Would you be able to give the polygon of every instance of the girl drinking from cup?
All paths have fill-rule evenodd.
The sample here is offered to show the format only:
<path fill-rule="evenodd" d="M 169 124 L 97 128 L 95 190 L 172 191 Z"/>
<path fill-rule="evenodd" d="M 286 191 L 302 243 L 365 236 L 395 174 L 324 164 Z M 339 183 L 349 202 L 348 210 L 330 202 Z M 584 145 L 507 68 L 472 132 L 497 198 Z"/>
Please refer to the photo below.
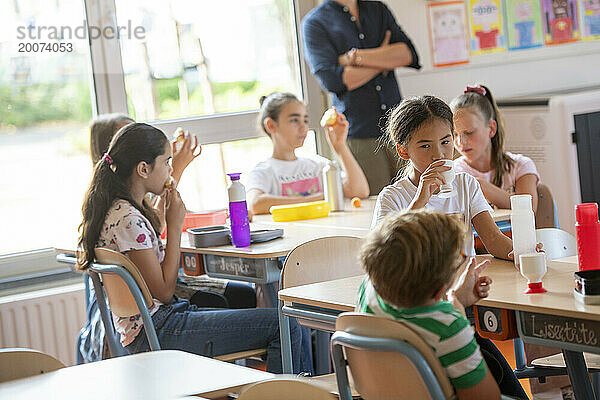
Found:
<path fill-rule="evenodd" d="M 408 162 L 405 168 L 405 176 L 382 190 L 377 199 L 372 225 L 373 227 L 389 212 L 411 209 L 429 208 L 448 213 L 457 213 L 462 214 L 466 223 L 473 226 L 489 252 L 498 258 L 509 259 L 508 253 L 512 251 L 512 240 L 501 233 L 491 216 L 491 208 L 485 199 L 476 179 L 466 173 L 456 173 L 451 185 L 453 194 L 449 197 L 439 196 L 440 189 L 449 177 L 448 172 L 452 169 L 453 145 L 453 124 L 452 113 L 448 105 L 441 100 L 432 96 L 422 96 L 404 100 L 390 112 L 387 124 L 387 133 L 399 156 Z M 473 235 L 469 234 L 464 247 L 465 255 L 475 256 Z"/>

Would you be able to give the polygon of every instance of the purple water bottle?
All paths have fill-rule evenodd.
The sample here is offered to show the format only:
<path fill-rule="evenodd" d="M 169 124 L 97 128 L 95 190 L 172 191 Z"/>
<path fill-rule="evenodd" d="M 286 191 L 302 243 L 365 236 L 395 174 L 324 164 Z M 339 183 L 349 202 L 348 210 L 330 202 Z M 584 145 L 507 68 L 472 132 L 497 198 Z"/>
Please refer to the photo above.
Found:
<path fill-rule="evenodd" d="M 232 242 L 237 247 L 244 247 L 250 245 L 250 230 L 248 213 L 244 186 L 239 181 L 241 173 L 232 173 L 227 175 L 231 178 L 231 183 L 228 188 L 229 206 Z"/>

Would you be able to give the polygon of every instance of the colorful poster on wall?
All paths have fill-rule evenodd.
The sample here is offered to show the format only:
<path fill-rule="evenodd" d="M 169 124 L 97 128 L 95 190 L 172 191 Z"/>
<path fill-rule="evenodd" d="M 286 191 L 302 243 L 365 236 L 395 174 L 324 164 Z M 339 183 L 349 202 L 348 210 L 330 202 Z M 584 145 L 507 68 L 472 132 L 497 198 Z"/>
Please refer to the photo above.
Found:
<path fill-rule="evenodd" d="M 524 49 L 542 46 L 544 42 L 540 5 L 539 0 L 505 0 L 507 28 L 508 49 Z"/>
<path fill-rule="evenodd" d="M 545 38 L 546 44 L 557 44 L 579 40 L 580 36 L 578 22 L 578 13 L 576 0 L 541 0 L 542 4 L 542 17 L 544 26 Z"/>
<path fill-rule="evenodd" d="M 580 3 L 581 7 L 580 9 L 582 25 L 582 36 L 584 40 L 589 40 L 600 39 L 600 0 L 582 0 Z"/>
<path fill-rule="evenodd" d="M 428 9 L 428 15 L 430 39 L 432 51 L 433 65 L 438 67 L 443 66 L 467 63 L 469 56 L 467 26 L 464 2 L 460 1 L 449 1 L 437 3 L 429 4 Z"/>
<path fill-rule="evenodd" d="M 469 18 L 471 29 L 470 39 L 471 43 L 471 52 L 474 54 L 483 54 L 499 52 L 506 50 L 505 37 L 503 30 L 502 12 L 500 0 L 469 0 Z"/>

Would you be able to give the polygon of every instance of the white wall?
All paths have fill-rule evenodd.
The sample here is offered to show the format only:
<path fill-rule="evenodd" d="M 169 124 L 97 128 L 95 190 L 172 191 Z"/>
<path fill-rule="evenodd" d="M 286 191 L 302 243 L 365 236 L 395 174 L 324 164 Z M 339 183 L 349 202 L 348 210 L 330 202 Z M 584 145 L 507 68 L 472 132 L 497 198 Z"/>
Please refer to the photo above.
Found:
<path fill-rule="evenodd" d="M 418 73 L 402 69 L 397 71 L 400 85 L 403 96 L 429 94 L 434 94 L 448 101 L 460 93 L 467 83 L 485 83 L 493 92 L 496 98 L 512 97 L 587 87 L 600 85 L 600 41 L 581 42 L 493 54 L 472 57 L 469 64 L 451 67 L 432 68 L 427 19 L 427 5 L 430 1 L 422 0 L 383 0 L 392 11 L 398 23 L 413 41 L 419 54 L 423 68 Z"/>

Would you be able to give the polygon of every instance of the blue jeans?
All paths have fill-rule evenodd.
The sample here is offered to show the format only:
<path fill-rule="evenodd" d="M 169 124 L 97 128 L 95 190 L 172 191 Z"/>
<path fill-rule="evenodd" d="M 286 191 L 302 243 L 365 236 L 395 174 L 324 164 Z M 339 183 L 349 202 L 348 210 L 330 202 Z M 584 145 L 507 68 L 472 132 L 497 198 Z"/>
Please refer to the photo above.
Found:
<path fill-rule="evenodd" d="M 199 308 L 184 300 L 178 300 L 170 304 L 160 306 L 158 311 L 152 317 L 160 344 L 162 349 L 176 349 L 210 357 L 231 353 L 261 348 L 267 348 L 267 356 L 266 371 L 274 373 L 282 373 L 282 364 L 277 309 L 215 309 Z M 294 363 L 293 367 L 295 372 L 300 372 L 301 330 L 296 321 L 290 321 L 290 327 L 293 359 Z M 130 354 L 148 351 L 149 347 L 145 332 L 141 331 L 133 342 L 126 347 Z"/>

